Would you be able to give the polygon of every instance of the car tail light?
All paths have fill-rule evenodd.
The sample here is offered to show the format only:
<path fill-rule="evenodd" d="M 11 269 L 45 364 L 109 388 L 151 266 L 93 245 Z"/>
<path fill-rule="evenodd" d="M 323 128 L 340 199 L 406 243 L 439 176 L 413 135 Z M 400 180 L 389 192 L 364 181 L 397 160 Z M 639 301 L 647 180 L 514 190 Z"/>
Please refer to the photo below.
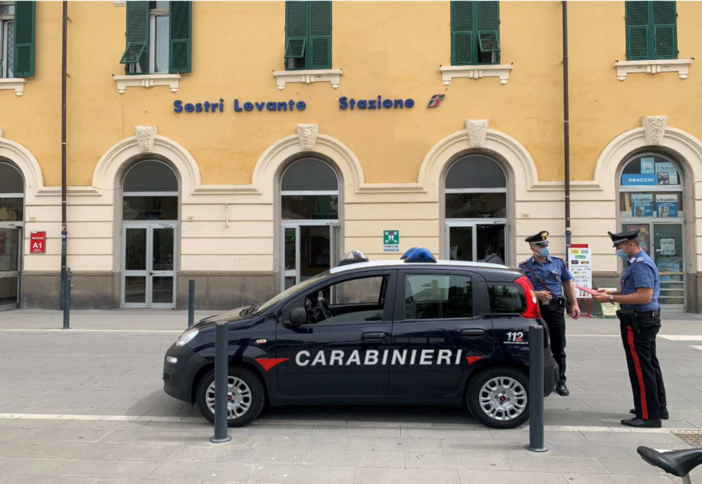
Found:
<path fill-rule="evenodd" d="M 538 319 L 541 317 L 539 304 L 532 285 L 528 278 L 525 275 L 515 280 L 515 283 L 519 284 L 524 290 L 526 298 L 526 310 L 520 315 L 523 317 L 529 319 Z"/>

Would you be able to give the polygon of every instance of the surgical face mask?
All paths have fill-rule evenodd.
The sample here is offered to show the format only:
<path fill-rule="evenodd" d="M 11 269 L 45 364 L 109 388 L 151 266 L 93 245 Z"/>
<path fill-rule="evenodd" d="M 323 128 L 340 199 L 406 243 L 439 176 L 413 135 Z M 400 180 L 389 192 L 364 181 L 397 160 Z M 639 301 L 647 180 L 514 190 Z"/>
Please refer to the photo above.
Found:
<path fill-rule="evenodd" d="M 550 250 L 548 247 L 544 247 L 540 249 L 535 248 L 534 251 L 535 254 L 539 256 L 544 257 L 548 256 L 550 254 Z"/>
<path fill-rule="evenodd" d="M 628 257 L 628 255 L 621 249 L 617 249 L 616 254 L 619 257 L 623 259 L 627 259 Z"/>

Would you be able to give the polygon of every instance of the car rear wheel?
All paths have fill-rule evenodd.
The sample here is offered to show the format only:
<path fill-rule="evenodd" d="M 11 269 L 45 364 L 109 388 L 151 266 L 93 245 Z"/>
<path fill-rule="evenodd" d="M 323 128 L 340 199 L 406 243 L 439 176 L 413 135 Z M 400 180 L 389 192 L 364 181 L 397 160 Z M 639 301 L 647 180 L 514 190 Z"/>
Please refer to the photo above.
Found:
<path fill-rule="evenodd" d="M 526 374 L 516 369 L 505 367 L 498 367 L 485 370 L 477 375 L 470 382 L 466 396 L 468 409 L 476 419 L 489 427 L 501 429 L 509 429 L 517 427 L 525 423 L 529 417 L 528 404 L 528 378 Z"/>
<path fill-rule="evenodd" d="M 265 401 L 265 393 L 260 379 L 252 372 L 244 368 L 232 367 L 229 369 L 227 394 L 228 404 L 228 427 L 235 427 L 245 426 L 257 417 L 263 408 Z M 203 416 L 209 421 L 214 423 L 215 396 L 214 369 L 203 377 L 198 386 L 196 394 L 196 402 Z"/>

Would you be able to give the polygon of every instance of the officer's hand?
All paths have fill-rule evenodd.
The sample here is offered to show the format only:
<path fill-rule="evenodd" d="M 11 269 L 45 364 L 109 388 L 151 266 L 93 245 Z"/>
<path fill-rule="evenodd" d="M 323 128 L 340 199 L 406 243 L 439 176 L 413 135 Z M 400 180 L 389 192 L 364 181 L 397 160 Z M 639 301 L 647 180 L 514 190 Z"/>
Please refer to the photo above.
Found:
<path fill-rule="evenodd" d="M 580 306 L 576 303 L 571 306 L 571 316 L 572 318 L 577 320 L 580 317 L 581 313 L 579 307 Z"/>
<path fill-rule="evenodd" d="M 546 291 L 536 291 L 535 293 L 538 299 L 542 302 L 546 302 L 551 300 L 552 296 L 550 292 Z"/>
<path fill-rule="evenodd" d="M 599 292 L 591 297 L 600 302 L 604 303 L 609 302 L 610 295 L 606 292 Z"/>
<path fill-rule="evenodd" d="M 611 290 L 605 289 L 598 289 L 597 292 L 600 293 L 609 294 Z"/>

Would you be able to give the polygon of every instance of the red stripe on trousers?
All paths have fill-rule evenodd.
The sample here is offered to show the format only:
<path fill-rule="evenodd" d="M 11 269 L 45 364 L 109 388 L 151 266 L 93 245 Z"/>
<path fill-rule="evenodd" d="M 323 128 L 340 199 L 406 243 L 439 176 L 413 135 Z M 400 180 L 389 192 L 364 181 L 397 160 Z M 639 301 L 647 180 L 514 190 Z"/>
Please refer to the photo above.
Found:
<path fill-rule="evenodd" d="M 635 368 L 640 388 L 640 392 L 642 415 L 643 420 L 648 420 L 648 410 L 643 376 L 638 355 L 634 343 L 634 334 L 631 327 L 627 325 L 628 333 L 628 342 Z"/>

